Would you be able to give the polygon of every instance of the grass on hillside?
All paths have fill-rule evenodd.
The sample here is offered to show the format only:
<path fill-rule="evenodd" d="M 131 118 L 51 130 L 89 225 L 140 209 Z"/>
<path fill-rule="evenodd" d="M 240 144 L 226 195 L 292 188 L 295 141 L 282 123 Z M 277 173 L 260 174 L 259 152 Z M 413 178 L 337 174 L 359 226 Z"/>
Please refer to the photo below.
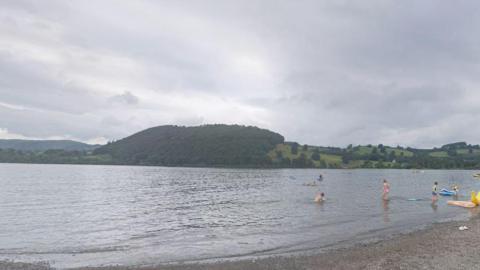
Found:
<path fill-rule="evenodd" d="M 343 167 L 352 168 L 359 168 L 363 166 L 366 161 L 362 159 L 356 160 L 351 160 L 347 165 L 343 164 L 341 155 L 339 155 L 322 153 L 320 152 L 320 160 L 312 160 L 316 168 L 317 167 L 321 167 L 321 162 L 324 161 L 326 166 L 330 168 L 339 168 Z M 300 157 L 301 153 L 306 155 L 307 159 L 311 159 L 311 157 L 317 147 L 312 146 L 308 146 L 305 151 L 303 145 L 299 145 L 297 154 L 291 154 L 291 146 L 288 144 L 278 144 L 276 148 L 269 153 L 269 155 L 274 161 L 277 156 L 277 152 L 281 152 L 283 157 L 292 160 Z M 413 156 L 412 152 L 405 150 L 393 148 L 386 148 L 386 152 L 389 153 L 393 150 L 399 156 L 402 151 L 406 157 Z M 364 155 L 369 155 L 374 147 L 361 146 L 359 150 Z M 384 166 L 389 166 L 393 167 L 395 163 L 389 162 L 382 162 Z M 374 166 L 380 163 L 376 161 L 369 161 Z M 326 149 L 321 148 L 317 148 L 321 151 Z"/>
<path fill-rule="evenodd" d="M 309 162 L 313 162 L 314 166 L 322 168 L 360 168 L 365 167 L 369 168 L 373 167 L 384 168 L 402 168 L 410 166 L 423 166 L 420 164 L 410 165 L 409 161 L 393 162 L 372 160 L 373 149 L 377 149 L 378 157 L 385 160 L 394 151 L 396 159 L 401 157 L 410 158 L 414 157 L 415 152 L 403 148 L 391 147 L 385 146 L 385 153 L 381 153 L 380 149 L 376 146 L 361 146 L 349 147 L 345 149 L 339 149 L 324 147 L 298 145 L 298 150 L 296 154 L 291 154 L 291 144 L 278 144 L 273 150 L 269 152 L 269 155 L 274 162 L 278 162 L 277 156 L 277 152 L 281 153 L 283 158 L 288 158 L 292 161 L 299 158 L 303 153 Z M 435 148 L 430 150 L 419 150 L 421 154 L 426 154 L 433 158 L 444 159 L 452 158 L 448 152 L 442 149 Z M 473 149 L 471 154 L 468 148 L 456 149 L 457 156 L 474 157 L 480 155 L 480 149 Z M 312 160 L 311 158 L 316 148 L 319 150 L 320 160 Z M 351 153 L 350 158 L 353 158 L 346 164 L 343 163 L 342 156 L 349 157 L 343 153 Z M 448 169 L 449 164 L 441 163 L 440 167 L 445 165 Z M 433 160 L 428 161 L 433 164 L 440 164 Z"/>
<path fill-rule="evenodd" d="M 440 157 L 438 158 L 448 157 L 448 153 L 445 151 L 434 151 L 436 152 L 431 152 L 429 155 L 433 157 Z"/>
<path fill-rule="evenodd" d="M 473 149 L 471 154 L 468 149 L 457 149 L 456 151 L 457 155 L 476 155 L 480 154 L 480 150 L 478 149 Z M 446 151 L 438 150 L 440 151 L 435 151 L 430 153 L 429 155 L 433 157 L 444 158 L 449 157 L 448 152 Z"/>
<path fill-rule="evenodd" d="M 386 146 L 385 149 L 386 153 L 389 154 L 393 151 L 393 153 L 394 151 L 396 156 L 400 156 L 402 152 L 404 157 L 412 157 L 413 155 L 414 154 L 410 151 L 403 149 L 401 149 L 389 147 Z M 376 147 L 378 152 L 379 151 L 380 151 L 377 146 L 359 146 L 353 149 L 357 149 L 353 152 L 360 155 L 368 155 L 372 153 L 374 147 Z"/>
<path fill-rule="evenodd" d="M 295 156 L 291 151 L 291 146 L 287 144 L 278 144 L 276 148 L 270 151 L 269 155 L 272 159 L 276 159 L 277 152 L 281 152 L 283 157 L 292 160 L 298 158 L 302 153 L 306 155 L 307 159 L 310 159 L 314 151 L 315 147 L 309 146 L 308 145 L 307 150 L 303 150 L 303 146 L 301 144 L 298 148 L 298 152 Z M 320 167 L 321 160 L 325 161 L 326 165 L 329 167 L 338 167 L 342 165 L 342 160 L 341 156 L 337 155 L 328 154 L 320 153 L 320 160 L 316 161 L 317 160 L 312 160 L 316 167 Z"/>
<path fill-rule="evenodd" d="M 470 154 L 468 149 L 459 149 L 455 152 L 457 152 L 457 154 L 464 155 L 468 155 Z M 480 149 L 472 149 L 472 154 L 480 154 Z"/>

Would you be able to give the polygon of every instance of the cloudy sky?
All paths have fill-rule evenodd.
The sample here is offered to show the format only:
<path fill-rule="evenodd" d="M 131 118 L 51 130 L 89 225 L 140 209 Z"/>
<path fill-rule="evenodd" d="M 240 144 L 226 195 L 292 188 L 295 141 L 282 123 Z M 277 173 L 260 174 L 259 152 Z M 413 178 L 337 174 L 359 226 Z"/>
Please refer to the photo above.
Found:
<path fill-rule="evenodd" d="M 0 138 L 65 138 L 97 143 L 120 138 L 148 127 L 167 124 L 196 125 L 215 123 L 231 123 L 260 126 L 281 133 L 289 140 L 316 145 L 383 144 L 429 147 L 455 141 L 480 142 L 480 4 L 476 1 L 341 1 L 265 1 L 196 0 L 186 1 L 108 1 L 42 1 L 0 0 Z"/>

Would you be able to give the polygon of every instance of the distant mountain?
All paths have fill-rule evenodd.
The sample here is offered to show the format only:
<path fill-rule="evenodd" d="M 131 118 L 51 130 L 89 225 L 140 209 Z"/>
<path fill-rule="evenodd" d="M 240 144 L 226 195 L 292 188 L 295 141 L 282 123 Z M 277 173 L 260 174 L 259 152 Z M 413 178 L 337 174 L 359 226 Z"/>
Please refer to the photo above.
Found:
<path fill-rule="evenodd" d="M 12 149 L 20 151 L 41 151 L 54 150 L 77 151 L 91 151 L 100 146 L 98 145 L 92 145 L 70 140 L 31 140 L 9 139 L 0 139 L 0 149 Z"/>
<path fill-rule="evenodd" d="M 250 126 L 230 125 L 209 125 L 190 127 L 168 125 L 150 128 L 120 140 L 98 148 L 94 151 L 95 155 L 110 155 L 114 164 L 122 164 L 160 165 L 171 166 L 265 166 L 270 164 L 271 160 L 267 154 L 278 145 L 284 143 L 284 137 L 268 130 Z"/>

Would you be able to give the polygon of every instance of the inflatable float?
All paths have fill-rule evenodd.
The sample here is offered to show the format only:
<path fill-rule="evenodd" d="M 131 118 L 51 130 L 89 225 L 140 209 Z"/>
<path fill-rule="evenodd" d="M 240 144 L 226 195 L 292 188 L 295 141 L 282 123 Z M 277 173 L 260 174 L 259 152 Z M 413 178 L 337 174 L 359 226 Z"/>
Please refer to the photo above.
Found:
<path fill-rule="evenodd" d="M 451 190 L 443 189 L 439 192 L 439 195 L 446 196 L 452 196 L 456 195 L 456 192 Z"/>
<path fill-rule="evenodd" d="M 479 205 L 480 201 L 480 193 L 479 191 L 477 195 L 473 190 L 471 193 L 471 202 L 477 204 L 475 205 Z"/>
<path fill-rule="evenodd" d="M 480 199 L 480 193 L 479 191 L 477 195 L 473 190 L 471 193 L 471 201 L 448 201 L 447 204 L 450 205 L 458 206 L 468 208 L 473 208 L 479 205 Z"/>
<path fill-rule="evenodd" d="M 458 206 L 466 208 L 472 208 L 476 207 L 476 204 L 472 202 L 466 201 L 448 201 L 447 204 L 450 205 Z"/>

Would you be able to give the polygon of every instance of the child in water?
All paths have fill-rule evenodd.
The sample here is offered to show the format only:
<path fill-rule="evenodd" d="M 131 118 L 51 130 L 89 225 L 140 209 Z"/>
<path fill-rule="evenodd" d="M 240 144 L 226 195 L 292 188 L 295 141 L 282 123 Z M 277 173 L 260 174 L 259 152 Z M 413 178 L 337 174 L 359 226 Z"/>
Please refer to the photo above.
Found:
<path fill-rule="evenodd" d="M 313 200 L 317 203 L 321 203 L 325 201 L 325 195 L 322 191 L 322 193 L 316 195 L 315 199 Z"/>
<path fill-rule="evenodd" d="M 383 182 L 383 192 L 382 196 L 383 200 L 388 200 L 388 195 L 390 190 L 390 186 L 386 179 L 384 179 Z"/>
<path fill-rule="evenodd" d="M 432 204 L 436 202 L 438 199 L 438 191 L 437 193 L 438 186 L 438 182 L 434 182 L 434 184 L 432 188 Z"/>
<path fill-rule="evenodd" d="M 455 195 L 458 195 L 459 189 L 457 185 L 454 185 L 453 188 L 452 188 L 455 193 Z"/>

